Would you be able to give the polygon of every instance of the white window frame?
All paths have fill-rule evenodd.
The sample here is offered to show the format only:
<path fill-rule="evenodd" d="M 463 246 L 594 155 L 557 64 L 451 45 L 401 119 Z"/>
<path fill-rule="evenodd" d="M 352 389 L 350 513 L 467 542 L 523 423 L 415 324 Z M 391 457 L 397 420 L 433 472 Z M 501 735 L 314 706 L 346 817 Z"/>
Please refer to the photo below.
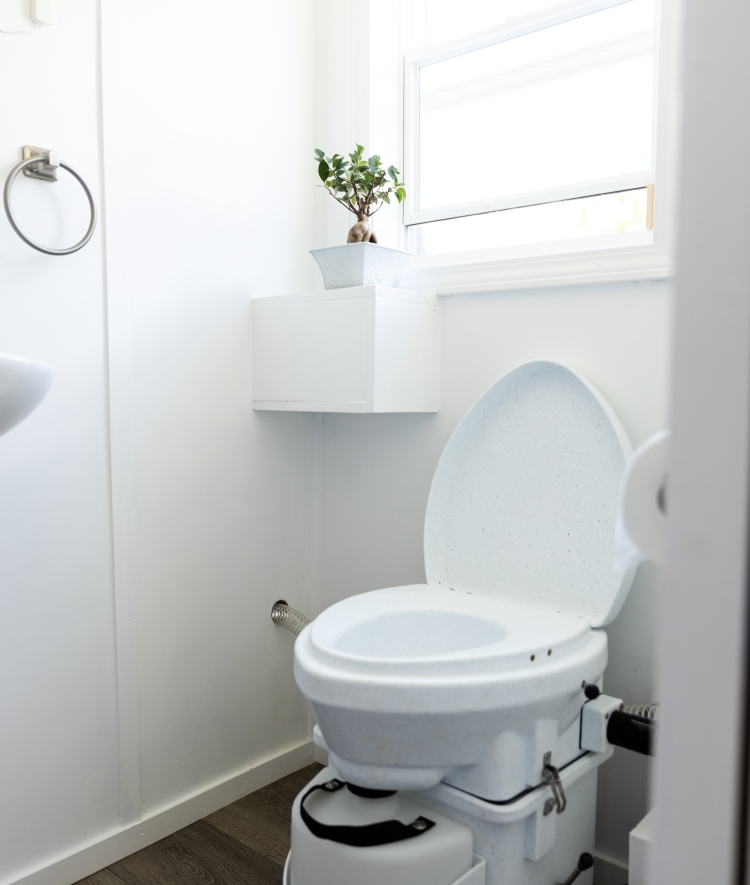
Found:
<path fill-rule="evenodd" d="M 673 276 L 672 219 L 674 212 L 674 160 L 678 115 L 676 95 L 677 69 L 678 6 L 675 0 L 658 0 L 654 37 L 654 61 L 655 67 L 652 148 L 652 167 L 649 172 L 467 204 L 424 210 L 418 209 L 419 68 L 620 4 L 629 0 L 572 0 L 535 14 L 515 19 L 504 25 L 438 46 L 423 46 L 404 54 L 404 177 L 409 195 L 403 207 L 404 245 L 416 253 L 418 225 L 422 223 L 589 196 L 654 185 L 654 229 L 440 255 L 417 254 L 401 285 L 435 289 L 440 294 L 619 280 L 665 279 Z"/>

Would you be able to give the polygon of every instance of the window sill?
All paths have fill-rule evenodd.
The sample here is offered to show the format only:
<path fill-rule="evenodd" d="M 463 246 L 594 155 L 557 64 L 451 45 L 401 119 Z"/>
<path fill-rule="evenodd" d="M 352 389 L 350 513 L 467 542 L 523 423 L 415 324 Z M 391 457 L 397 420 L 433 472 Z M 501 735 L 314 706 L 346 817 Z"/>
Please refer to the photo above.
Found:
<path fill-rule="evenodd" d="M 664 250 L 655 244 L 652 230 L 563 241 L 553 244 L 535 244 L 445 255 L 417 255 L 402 276 L 399 286 L 411 289 L 427 289 L 443 296 L 469 293 L 577 285 L 606 282 L 669 279 L 673 274 L 672 262 Z"/>

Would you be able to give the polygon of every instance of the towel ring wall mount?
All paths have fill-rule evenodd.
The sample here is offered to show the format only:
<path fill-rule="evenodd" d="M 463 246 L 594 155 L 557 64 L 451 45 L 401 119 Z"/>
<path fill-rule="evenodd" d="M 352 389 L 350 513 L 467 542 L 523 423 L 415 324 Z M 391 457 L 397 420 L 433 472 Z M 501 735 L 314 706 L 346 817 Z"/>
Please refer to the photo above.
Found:
<path fill-rule="evenodd" d="M 57 256 L 71 254 L 79 250 L 88 243 L 95 229 L 97 220 L 96 206 L 91 192 L 80 174 L 67 164 L 60 161 L 55 151 L 27 145 L 23 149 L 23 159 L 11 171 L 4 186 L 3 201 L 6 214 L 13 229 L 23 241 L 36 250 L 49 255 Z M 83 238 L 76 244 L 65 249 L 50 249 L 35 242 L 22 232 L 13 216 L 11 200 L 11 189 L 18 174 L 23 171 L 25 176 L 48 182 L 58 181 L 60 168 L 66 169 L 80 183 L 86 195 L 90 207 L 91 217 L 88 228 Z"/>

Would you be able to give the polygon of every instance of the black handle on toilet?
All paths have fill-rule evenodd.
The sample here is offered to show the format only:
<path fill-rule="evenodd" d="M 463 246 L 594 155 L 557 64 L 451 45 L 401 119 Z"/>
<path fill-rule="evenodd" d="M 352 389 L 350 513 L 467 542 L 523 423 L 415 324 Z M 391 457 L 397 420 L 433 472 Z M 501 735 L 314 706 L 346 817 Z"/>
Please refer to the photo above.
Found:
<path fill-rule="evenodd" d="M 426 832 L 435 826 L 435 822 L 424 817 L 420 816 L 409 824 L 404 824 L 397 820 L 389 820 L 361 826 L 329 825 L 314 819 L 304 807 L 305 802 L 311 794 L 319 790 L 333 794 L 348 784 L 336 779 L 321 784 L 313 785 L 300 800 L 300 815 L 310 831 L 316 837 L 355 847 L 372 847 L 414 838 Z"/>

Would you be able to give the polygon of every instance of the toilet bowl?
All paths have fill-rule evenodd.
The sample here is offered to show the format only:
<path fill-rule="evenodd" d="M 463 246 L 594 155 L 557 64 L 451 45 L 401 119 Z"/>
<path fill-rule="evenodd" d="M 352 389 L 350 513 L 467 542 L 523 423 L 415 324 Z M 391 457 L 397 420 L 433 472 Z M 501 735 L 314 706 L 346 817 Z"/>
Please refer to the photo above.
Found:
<path fill-rule="evenodd" d="M 446 779 L 453 784 L 476 778 L 478 794 L 501 802 L 540 782 L 543 755 L 558 744 L 558 731 L 565 736 L 581 711 L 583 682 L 599 682 L 606 663 L 606 638 L 583 618 L 428 585 L 419 585 L 376 591 L 351 598 L 329 609 L 299 637 L 295 655 L 295 672 L 299 686 L 311 704 L 337 770 L 346 779 L 369 788 L 423 790 Z M 491 782 L 473 767 L 499 753 L 504 763 Z M 574 728 L 569 752 L 561 745 L 553 755 L 556 760 L 577 755 L 578 735 Z"/>
<path fill-rule="evenodd" d="M 492 802 L 507 802 L 544 782 L 545 764 L 562 768 L 581 756 L 580 721 L 586 683 L 601 683 L 607 660 L 607 636 L 600 628 L 615 618 L 629 590 L 633 572 L 617 573 L 611 567 L 619 480 L 632 449 L 615 414 L 598 391 L 574 371 L 558 363 L 537 361 L 516 368 L 491 387 L 469 411 L 450 439 L 435 473 L 425 515 L 425 584 L 384 589 L 353 596 L 330 607 L 300 634 L 295 646 L 295 677 L 314 712 L 333 765 L 343 778 L 360 786 L 378 789 L 425 790 L 442 782 Z"/>

